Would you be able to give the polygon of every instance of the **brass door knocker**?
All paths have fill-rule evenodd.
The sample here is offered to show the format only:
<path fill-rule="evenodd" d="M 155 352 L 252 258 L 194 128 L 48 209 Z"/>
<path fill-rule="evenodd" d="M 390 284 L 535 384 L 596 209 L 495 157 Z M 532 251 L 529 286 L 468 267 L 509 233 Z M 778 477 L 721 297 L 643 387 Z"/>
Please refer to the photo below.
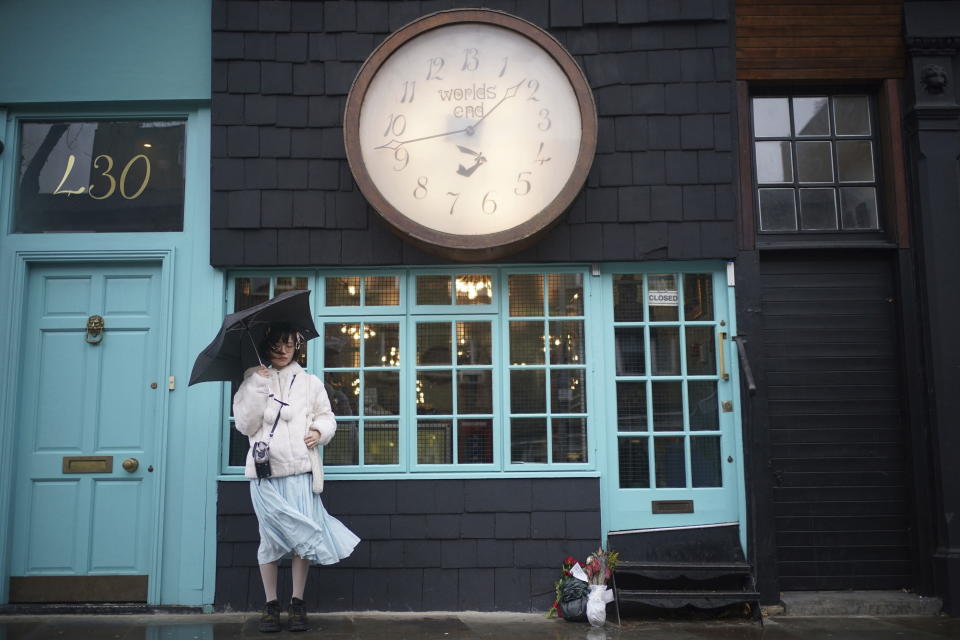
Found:
<path fill-rule="evenodd" d="M 99 344 L 102 340 L 104 336 L 104 320 L 102 316 L 98 315 L 91 315 L 88 319 L 86 327 L 86 332 L 85 341 L 90 344 Z"/>

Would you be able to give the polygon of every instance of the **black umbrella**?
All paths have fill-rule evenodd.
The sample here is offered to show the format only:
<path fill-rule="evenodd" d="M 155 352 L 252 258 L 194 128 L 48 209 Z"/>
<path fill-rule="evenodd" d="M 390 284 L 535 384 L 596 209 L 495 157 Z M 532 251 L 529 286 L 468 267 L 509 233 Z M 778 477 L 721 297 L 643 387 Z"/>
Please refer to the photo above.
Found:
<path fill-rule="evenodd" d="M 309 290 L 298 290 L 283 293 L 263 303 L 226 316 L 216 338 L 197 356 L 188 385 L 206 381 L 231 381 L 240 379 L 246 366 L 253 366 L 262 361 L 255 347 L 262 340 L 269 325 L 273 323 L 284 323 L 297 328 L 306 341 L 319 336 L 314 324 L 309 304 Z"/>

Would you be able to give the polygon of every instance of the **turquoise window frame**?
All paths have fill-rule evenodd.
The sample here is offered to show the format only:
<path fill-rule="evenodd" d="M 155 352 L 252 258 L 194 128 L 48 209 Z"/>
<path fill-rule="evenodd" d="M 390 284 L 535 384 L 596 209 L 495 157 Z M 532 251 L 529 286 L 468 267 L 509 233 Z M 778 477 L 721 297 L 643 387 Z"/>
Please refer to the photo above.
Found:
<path fill-rule="evenodd" d="M 401 348 L 399 374 L 400 394 L 399 463 L 395 465 L 329 465 L 324 468 L 328 478 L 357 479 L 442 478 L 554 476 L 598 476 L 600 450 L 594 424 L 601 421 L 601 396 L 596 372 L 603 359 L 599 356 L 587 357 L 585 367 L 565 367 L 583 370 L 587 386 L 587 413 L 570 416 L 586 418 L 586 461 L 570 463 L 511 463 L 509 433 L 509 318 L 508 275 L 528 273 L 579 273 L 582 279 L 584 311 L 583 316 L 555 316 L 554 320 L 576 319 L 584 321 L 584 353 L 595 353 L 602 340 L 597 332 L 601 318 L 599 279 L 589 266 L 577 264 L 545 265 L 465 265 L 461 266 L 312 269 L 296 268 L 246 269 L 228 272 L 224 302 L 226 314 L 233 311 L 237 278 L 269 278 L 271 297 L 278 277 L 305 277 L 311 292 L 311 305 L 315 313 L 314 321 L 322 337 L 324 323 L 399 322 Z M 486 321 L 491 322 L 492 388 L 492 463 L 417 464 L 416 366 L 415 357 L 417 323 L 431 322 Z M 449 275 L 453 285 L 458 275 L 489 275 L 493 289 L 491 304 L 416 305 L 416 277 L 424 275 Z M 327 277 L 398 276 L 400 304 L 387 306 L 366 305 L 344 306 L 326 306 Z M 231 389 L 228 383 L 223 385 L 223 431 L 221 459 L 221 480 L 242 479 L 244 466 L 229 464 L 229 444 L 233 421 L 230 415 Z M 307 371 L 324 371 L 323 338 L 308 342 Z M 362 416 L 338 416 L 338 422 L 376 419 Z M 484 369 L 483 365 L 453 366 L 452 370 L 475 368 Z M 548 304 L 546 288 L 544 304 Z"/>

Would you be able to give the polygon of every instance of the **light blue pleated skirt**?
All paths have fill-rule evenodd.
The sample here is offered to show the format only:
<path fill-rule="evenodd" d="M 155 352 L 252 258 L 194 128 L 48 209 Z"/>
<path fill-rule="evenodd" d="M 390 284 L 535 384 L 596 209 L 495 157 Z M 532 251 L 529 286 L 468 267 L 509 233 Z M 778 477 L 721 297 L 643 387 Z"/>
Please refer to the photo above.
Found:
<path fill-rule="evenodd" d="M 295 475 L 251 480 L 250 485 L 252 503 L 259 522 L 260 542 L 258 553 L 259 564 L 266 564 L 294 554 L 315 564 L 333 564 L 349 556 L 360 540 L 356 535 L 337 519 L 327 513 L 320 496 L 312 491 L 312 476 L 309 472 Z"/>

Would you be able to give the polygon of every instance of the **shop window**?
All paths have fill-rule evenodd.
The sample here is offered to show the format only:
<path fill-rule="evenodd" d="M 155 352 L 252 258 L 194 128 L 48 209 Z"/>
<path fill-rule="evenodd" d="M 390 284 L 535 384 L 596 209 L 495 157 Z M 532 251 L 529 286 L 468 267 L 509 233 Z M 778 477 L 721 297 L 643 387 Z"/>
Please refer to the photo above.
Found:
<path fill-rule="evenodd" d="M 871 96 L 862 94 L 822 95 L 765 95 L 752 97 L 750 119 L 752 127 L 756 208 L 760 235 L 823 236 L 821 234 L 875 236 L 884 230 L 879 184 L 879 153 L 876 129 L 876 107 Z"/>
<path fill-rule="evenodd" d="M 665 273 L 633 274 L 613 274 L 612 281 L 615 404 L 620 488 L 692 488 L 721 486 L 720 423 L 717 394 L 720 377 L 716 347 L 718 325 L 714 310 L 713 273 Z"/>

